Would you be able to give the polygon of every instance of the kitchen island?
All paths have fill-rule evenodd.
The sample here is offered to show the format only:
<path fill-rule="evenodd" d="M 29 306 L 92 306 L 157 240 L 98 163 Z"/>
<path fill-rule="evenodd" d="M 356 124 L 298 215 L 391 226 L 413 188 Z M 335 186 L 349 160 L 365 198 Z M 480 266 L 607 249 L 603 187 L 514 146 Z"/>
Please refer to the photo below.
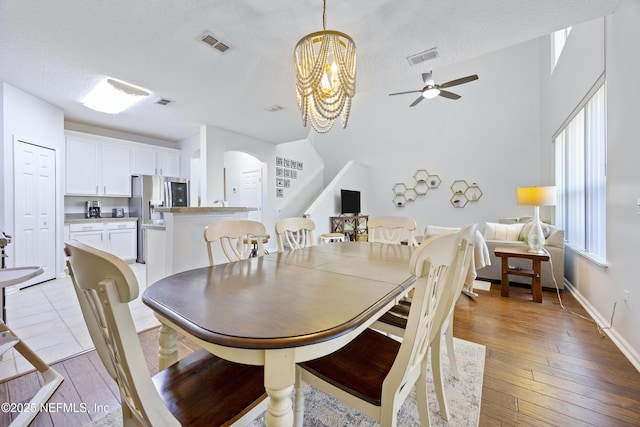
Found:
<path fill-rule="evenodd" d="M 145 242 L 147 286 L 164 277 L 180 272 L 209 265 L 207 249 L 204 239 L 204 229 L 209 224 L 222 221 L 248 218 L 248 212 L 256 210 L 256 208 L 236 207 L 161 207 L 154 209 L 158 212 L 162 212 L 164 217 L 164 224 L 147 224 L 143 225 L 146 235 Z M 217 259 L 223 259 L 221 254 L 216 254 Z"/>

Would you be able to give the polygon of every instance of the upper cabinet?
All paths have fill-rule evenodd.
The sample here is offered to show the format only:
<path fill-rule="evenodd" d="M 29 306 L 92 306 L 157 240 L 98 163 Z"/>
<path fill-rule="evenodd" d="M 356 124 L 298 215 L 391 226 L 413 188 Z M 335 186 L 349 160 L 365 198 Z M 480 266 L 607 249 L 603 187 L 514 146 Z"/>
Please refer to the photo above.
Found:
<path fill-rule="evenodd" d="M 133 149 L 132 173 L 143 175 L 158 175 L 170 177 L 180 177 L 180 154 L 179 150 L 169 149 L 158 147 L 146 146 L 142 144 L 136 144 Z"/>
<path fill-rule="evenodd" d="M 130 169 L 131 147 L 125 144 L 109 143 L 93 139 L 73 136 L 67 136 L 66 143 L 66 195 L 117 197 L 131 197 L 131 173 Z"/>
<path fill-rule="evenodd" d="M 66 159 L 65 194 L 82 196 L 119 197 L 131 197 L 131 175 L 160 175 L 170 177 L 180 177 L 180 150 L 146 144 L 71 131 L 66 131 Z"/>

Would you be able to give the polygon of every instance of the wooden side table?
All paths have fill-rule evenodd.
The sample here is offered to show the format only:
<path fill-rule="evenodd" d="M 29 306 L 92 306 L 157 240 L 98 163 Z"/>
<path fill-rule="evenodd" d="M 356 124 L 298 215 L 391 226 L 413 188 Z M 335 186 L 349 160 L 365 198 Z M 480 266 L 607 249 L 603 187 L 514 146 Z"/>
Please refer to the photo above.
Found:
<path fill-rule="evenodd" d="M 549 260 L 549 255 L 545 253 L 541 254 L 532 253 L 528 252 L 528 246 L 502 246 L 496 248 L 494 252 L 496 256 L 501 258 L 502 262 L 501 296 L 505 297 L 509 297 L 509 275 L 516 275 L 532 278 L 532 288 L 533 302 L 542 303 L 541 270 L 541 262 Z M 513 269 L 509 268 L 509 258 L 522 258 L 532 260 L 532 270 L 522 269 Z"/>

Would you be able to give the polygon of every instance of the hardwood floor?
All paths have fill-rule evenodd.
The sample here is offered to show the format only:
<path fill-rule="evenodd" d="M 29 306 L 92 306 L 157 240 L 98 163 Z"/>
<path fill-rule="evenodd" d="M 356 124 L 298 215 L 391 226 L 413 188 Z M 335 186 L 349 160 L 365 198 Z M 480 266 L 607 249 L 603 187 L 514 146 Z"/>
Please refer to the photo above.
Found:
<path fill-rule="evenodd" d="M 499 284 L 493 284 L 490 293 L 480 291 L 480 297 L 473 301 L 468 298 L 460 298 L 456 306 L 454 325 L 454 336 L 487 346 L 481 409 L 480 426 L 550 425 L 565 426 L 609 426 L 640 425 L 640 374 L 608 337 L 602 336 L 592 321 L 583 319 L 572 312 L 588 317 L 586 312 L 567 290 L 561 295 L 565 309 L 561 308 L 555 292 L 543 291 L 543 304 L 532 303 L 530 289 L 511 286 L 509 298 L 500 297 Z"/>
<path fill-rule="evenodd" d="M 462 295 L 456 306 L 454 333 L 456 337 L 483 344 L 487 347 L 480 421 L 480 426 L 513 426 L 517 425 L 540 426 L 640 426 L 640 374 L 607 337 L 602 337 L 593 323 L 569 312 L 588 316 L 568 291 L 562 294 L 565 311 L 560 306 L 555 292 L 543 291 L 543 304 L 532 303 L 529 289 L 511 286 L 509 299 L 500 297 L 499 285 L 494 284 L 490 292 L 481 292 L 475 301 Z M 119 394 L 116 386 L 102 366 L 96 352 L 92 351 L 57 363 L 53 365 L 66 379 L 50 400 L 49 411 L 40 413 L 30 426 L 81 426 L 102 416 L 104 412 L 119 410 Z M 0 384 L 0 402 L 20 402 L 28 400 L 38 388 L 39 374 L 31 373 Z M 157 373 L 157 328 L 140 335 L 151 374 Z M 194 346 L 181 338 L 180 353 L 185 356 Z M 0 411 L 0 427 L 10 424 L 10 414 Z M 82 402 L 86 406 L 60 406 L 69 402 Z"/>

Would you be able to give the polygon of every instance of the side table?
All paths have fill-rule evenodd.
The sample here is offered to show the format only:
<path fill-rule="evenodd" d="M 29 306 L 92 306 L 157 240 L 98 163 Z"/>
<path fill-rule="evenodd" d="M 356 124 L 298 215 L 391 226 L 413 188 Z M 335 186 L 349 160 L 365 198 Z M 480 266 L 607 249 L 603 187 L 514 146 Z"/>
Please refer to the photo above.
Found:
<path fill-rule="evenodd" d="M 528 246 L 504 246 L 496 247 L 494 254 L 502 259 L 501 297 L 509 297 L 509 275 L 516 275 L 532 278 L 532 288 L 533 302 L 542 303 L 541 270 L 541 262 L 549 260 L 549 255 L 545 253 L 541 254 L 528 252 Z M 508 262 L 510 258 L 522 258 L 532 260 L 532 270 L 522 269 L 511 269 Z"/>

